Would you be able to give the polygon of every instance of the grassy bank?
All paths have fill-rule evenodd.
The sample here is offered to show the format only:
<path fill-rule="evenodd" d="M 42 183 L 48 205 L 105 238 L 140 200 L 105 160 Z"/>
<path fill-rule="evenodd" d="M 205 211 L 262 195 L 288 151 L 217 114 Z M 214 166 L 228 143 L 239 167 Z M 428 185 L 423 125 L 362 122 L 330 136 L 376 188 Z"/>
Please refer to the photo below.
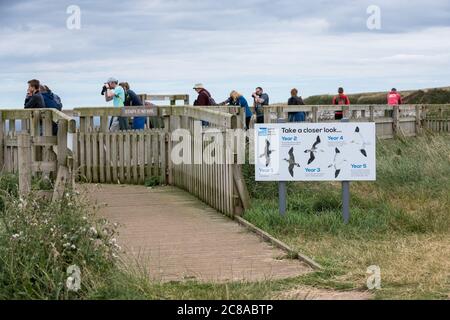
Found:
<path fill-rule="evenodd" d="M 314 275 L 303 282 L 317 286 L 335 288 L 364 288 L 367 279 L 366 268 L 374 264 L 381 267 L 382 289 L 376 292 L 376 298 L 448 298 L 450 289 L 450 136 L 434 136 L 403 140 L 387 140 L 377 142 L 377 181 L 373 183 L 352 183 L 352 217 L 350 225 L 344 226 L 341 219 L 340 185 L 331 183 L 291 183 L 289 187 L 287 218 L 281 218 L 277 211 L 277 185 L 273 183 L 252 183 L 253 168 L 249 167 L 247 173 L 248 183 L 253 199 L 253 208 L 246 214 L 245 218 L 302 252 L 314 258 L 325 267 L 325 271 Z"/>
<path fill-rule="evenodd" d="M 450 103 L 450 87 L 446 87 L 444 88 L 438 88 L 419 90 L 402 91 L 401 93 L 405 104 L 446 104 Z M 386 104 L 387 92 L 374 92 L 372 93 L 366 93 L 350 94 L 349 98 L 352 104 Z M 331 104 L 334 95 L 315 95 L 317 96 L 312 96 L 305 99 L 305 104 L 320 105 L 326 105 Z"/>

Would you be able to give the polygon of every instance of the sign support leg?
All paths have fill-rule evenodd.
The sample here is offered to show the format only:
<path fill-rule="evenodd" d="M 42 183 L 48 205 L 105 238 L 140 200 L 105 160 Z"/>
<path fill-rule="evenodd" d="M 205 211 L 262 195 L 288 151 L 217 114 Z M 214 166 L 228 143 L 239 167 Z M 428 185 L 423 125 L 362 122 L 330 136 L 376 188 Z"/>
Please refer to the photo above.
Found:
<path fill-rule="evenodd" d="M 342 212 L 344 223 L 347 224 L 349 223 L 350 215 L 350 182 L 348 181 L 343 181 L 342 184 Z"/>
<path fill-rule="evenodd" d="M 285 181 L 281 181 L 278 183 L 279 195 L 279 212 L 281 216 L 285 216 L 286 212 L 287 203 L 286 198 L 287 189 L 286 187 L 286 183 Z"/>
<path fill-rule="evenodd" d="M 344 224 L 348 224 L 350 219 L 350 182 L 348 181 L 343 181 L 342 184 L 342 213 Z M 342 122 L 349 122 L 348 115 L 345 114 L 345 112 L 344 112 L 344 116 L 341 121 Z"/>

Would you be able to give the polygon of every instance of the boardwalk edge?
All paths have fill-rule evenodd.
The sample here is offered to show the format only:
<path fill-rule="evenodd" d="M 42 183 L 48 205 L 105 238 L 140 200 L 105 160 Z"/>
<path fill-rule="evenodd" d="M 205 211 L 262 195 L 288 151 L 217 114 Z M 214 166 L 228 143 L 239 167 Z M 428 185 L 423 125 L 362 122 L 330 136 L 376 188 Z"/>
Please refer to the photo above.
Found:
<path fill-rule="evenodd" d="M 235 215 L 234 219 L 240 224 L 245 227 L 252 232 L 256 234 L 265 241 L 269 242 L 273 245 L 286 252 L 290 255 L 299 260 L 305 263 L 311 267 L 316 270 L 321 270 L 324 268 L 316 262 L 311 258 L 298 252 L 294 250 L 289 246 L 283 242 L 275 238 L 268 233 L 257 227 L 248 221 L 241 217 Z"/>

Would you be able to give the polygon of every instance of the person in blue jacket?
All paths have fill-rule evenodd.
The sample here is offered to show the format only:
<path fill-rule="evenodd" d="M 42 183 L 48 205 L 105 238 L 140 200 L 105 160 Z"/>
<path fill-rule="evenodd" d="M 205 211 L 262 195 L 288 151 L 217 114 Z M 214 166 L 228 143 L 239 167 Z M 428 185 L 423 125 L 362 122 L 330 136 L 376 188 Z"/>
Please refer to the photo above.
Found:
<path fill-rule="evenodd" d="M 290 106 L 295 105 L 305 105 L 301 96 L 298 96 L 298 90 L 295 88 L 291 90 L 291 96 L 288 101 L 288 105 Z M 288 112 L 288 121 L 291 122 L 304 122 L 306 119 L 306 113 L 304 112 Z"/>
<path fill-rule="evenodd" d="M 61 111 L 62 107 L 59 97 L 57 99 L 55 96 L 52 92 L 47 86 L 41 85 L 40 84 L 40 89 L 39 91 L 43 97 L 44 101 L 45 108 L 49 108 L 56 109 L 60 111 Z M 57 135 L 58 127 L 56 123 L 52 121 L 52 131 L 53 135 Z"/>
<path fill-rule="evenodd" d="M 125 101 L 124 105 L 127 106 L 143 106 L 142 100 L 140 98 L 133 90 L 131 90 L 129 85 L 127 82 L 123 82 L 119 84 L 124 90 L 125 92 Z M 143 130 L 145 129 L 146 117 L 134 117 L 133 120 L 132 125 L 132 129 L 135 130 Z"/>
<path fill-rule="evenodd" d="M 245 121 L 246 129 L 249 129 L 250 125 L 251 117 L 252 119 L 253 114 L 249 106 L 247 101 L 243 95 L 236 91 L 231 91 L 230 96 L 231 100 L 230 105 L 236 105 L 241 107 L 245 109 L 245 116 L 246 120 Z"/>

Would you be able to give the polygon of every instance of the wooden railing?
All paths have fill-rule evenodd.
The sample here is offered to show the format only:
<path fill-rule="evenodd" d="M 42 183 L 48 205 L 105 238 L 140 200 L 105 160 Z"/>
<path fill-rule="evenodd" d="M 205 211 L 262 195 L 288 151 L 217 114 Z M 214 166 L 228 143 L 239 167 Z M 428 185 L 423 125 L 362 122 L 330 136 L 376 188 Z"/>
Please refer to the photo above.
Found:
<path fill-rule="evenodd" d="M 75 121 L 63 113 L 53 109 L 40 109 L 10 110 L 0 109 L 0 168 L 3 173 L 19 173 L 19 187 L 21 194 L 25 195 L 31 191 L 31 177 L 44 177 L 53 180 L 55 186 L 53 199 L 60 197 L 67 182 L 71 181 L 72 165 L 72 158 L 71 153 L 67 146 L 68 134 L 76 131 Z"/>
<path fill-rule="evenodd" d="M 107 125 L 111 116 L 117 117 L 122 114 L 120 108 L 78 108 L 65 113 L 79 119 L 80 127 L 73 136 L 73 144 L 74 164 L 77 169 L 77 178 L 82 181 L 93 182 L 132 183 L 141 184 L 149 179 L 157 177 L 163 183 L 176 186 L 186 190 L 221 212 L 230 215 L 241 214 L 250 204 L 240 165 L 236 164 L 235 157 L 237 152 L 231 143 L 219 144 L 214 140 L 210 141 L 210 134 L 201 130 L 203 121 L 216 130 L 215 134 L 229 140 L 226 129 L 243 128 L 241 108 L 216 109 L 187 106 L 157 106 L 157 115 L 164 124 L 163 129 L 132 131 L 110 132 Z M 183 150 L 182 155 L 187 162 L 181 163 L 173 163 L 171 155 L 177 141 L 177 129 L 183 129 L 189 138 L 188 148 L 192 151 Z M 217 156 L 224 162 L 210 163 L 215 156 L 202 152 L 207 146 L 216 148 Z M 200 133 L 195 135 L 195 128 L 200 128 Z M 200 157 L 195 156 L 193 152 L 199 152 Z"/>
<path fill-rule="evenodd" d="M 159 130 L 126 131 L 114 132 L 101 132 L 98 128 L 87 132 L 78 132 L 73 135 L 73 144 L 74 167 L 78 169 L 76 178 L 82 181 L 102 183 L 143 184 L 148 180 L 152 178 L 158 178 L 158 182 L 166 184 L 166 148 L 168 136 L 166 132 Z"/>
<path fill-rule="evenodd" d="M 287 119 L 289 112 L 306 112 L 306 121 L 313 122 L 334 122 L 334 113 L 337 111 L 342 111 L 345 117 L 349 118 L 352 122 L 376 122 L 377 137 L 381 138 L 391 138 L 397 135 L 408 136 L 414 136 L 421 133 L 422 127 L 422 121 L 425 115 L 424 111 L 425 109 L 423 105 L 403 105 L 399 106 L 379 105 L 360 105 L 340 106 L 334 105 L 300 106 L 272 105 L 264 108 L 264 118 L 266 123 L 274 122 L 278 119 Z"/>

